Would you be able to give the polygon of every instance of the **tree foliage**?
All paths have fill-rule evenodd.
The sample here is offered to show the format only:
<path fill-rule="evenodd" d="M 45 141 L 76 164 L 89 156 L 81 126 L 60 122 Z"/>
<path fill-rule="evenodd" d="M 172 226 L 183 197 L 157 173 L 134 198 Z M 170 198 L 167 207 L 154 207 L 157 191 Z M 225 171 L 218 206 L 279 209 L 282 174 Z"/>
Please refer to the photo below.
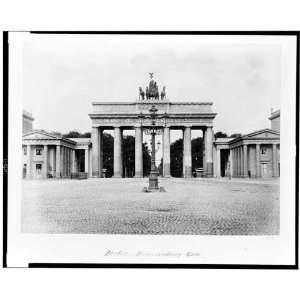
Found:
<path fill-rule="evenodd" d="M 243 135 L 239 133 L 233 133 L 235 134 L 231 134 L 230 137 L 231 138 L 235 138 L 240 137 Z"/>
<path fill-rule="evenodd" d="M 122 141 L 122 145 L 123 165 L 123 177 L 132 177 L 134 176 L 135 168 L 135 138 L 132 136 L 124 136 Z"/>
<path fill-rule="evenodd" d="M 135 173 L 135 138 L 132 136 L 124 136 L 122 142 L 122 150 L 123 172 L 123 177 L 133 177 Z M 103 168 L 106 169 L 106 177 L 113 177 L 113 165 L 114 157 L 113 159 L 114 145 L 114 140 L 113 136 L 107 133 L 103 133 Z M 148 148 L 146 142 L 143 145 L 143 167 L 144 177 L 150 174 L 151 159 Z"/>
<path fill-rule="evenodd" d="M 77 131 L 70 131 L 69 133 L 65 134 L 63 134 L 63 137 L 68 138 L 79 138 L 81 134 Z"/>
<path fill-rule="evenodd" d="M 227 134 L 222 132 L 223 131 L 219 131 L 215 133 L 215 138 L 224 138 L 228 137 Z"/>
<path fill-rule="evenodd" d="M 183 165 L 183 139 L 181 138 L 172 143 L 170 147 L 171 157 L 171 162 L 170 166 L 171 176 L 176 177 L 182 177 Z"/>
<path fill-rule="evenodd" d="M 200 168 L 203 167 L 203 139 L 200 137 L 199 137 L 192 140 L 192 169 L 194 172 L 196 168 Z"/>
<path fill-rule="evenodd" d="M 89 138 L 91 137 L 91 133 L 90 132 L 86 132 L 82 134 L 82 133 L 79 132 L 74 130 L 75 131 L 69 131 L 68 133 L 64 134 L 63 133 L 63 137 L 68 138 Z"/>
<path fill-rule="evenodd" d="M 105 133 L 104 132 L 102 136 L 103 156 L 103 168 L 106 169 L 106 177 L 112 177 L 113 175 L 113 153 L 114 139 L 112 135 Z"/>
<path fill-rule="evenodd" d="M 143 143 L 143 175 L 145 176 L 149 176 L 151 168 L 151 157 L 149 149 L 147 143 Z"/>
<path fill-rule="evenodd" d="M 171 176 L 176 177 L 182 177 L 183 175 L 183 141 L 182 139 L 178 139 L 173 143 L 171 145 Z M 202 144 L 203 139 L 200 137 L 192 140 L 192 171 L 193 171 L 197 168 L 203 167 L 203 142 Z"/>

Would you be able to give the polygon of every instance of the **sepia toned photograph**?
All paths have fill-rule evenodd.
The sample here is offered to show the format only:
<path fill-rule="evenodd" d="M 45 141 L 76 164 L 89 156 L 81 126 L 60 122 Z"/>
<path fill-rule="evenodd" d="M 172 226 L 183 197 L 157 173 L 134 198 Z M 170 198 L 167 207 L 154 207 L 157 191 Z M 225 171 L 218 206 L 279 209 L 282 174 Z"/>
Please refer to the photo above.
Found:
<path fill-rule="evenodd" d="M 296 128 L 284 107 L 290 107 L 294 115 L 295 99 L 286 92 L 295 93 L 295 65 L 286 62 L 287 50 L 283 43 L 292 37 L 270 36 L 257 36 L 138 34 L 68 34 L 29 32 L 22 37 L 18 51 L 20 63 L 18 79 L 22 84 L 18 95 L 21 100 L 18 111 L 22 130 L 18 146 L 20 150 L 18 175 L 20 179 L 19 232 L 26 236 L 40 234 L 47 237 L 77 236 L 93 238 L 127 237 L 194 238 L 200 237 L 265 238 L 271 241 L 287 232 L 285 206 L 294 207 L 294 197 L 282 200 L 287 190 L 283 185 L 286 170 L 291 172 L 289 155 L 281 142 L 287 147 L 292 141 L 290 136 L 282 136 Z M 100 253 L 104 256 L 130 256 L 130 252 L 109 246 Z M 160 256 L 160 252 L 150 251 L 149 256 Z M 137 253 L 148 254 L 140 249 Z"/>

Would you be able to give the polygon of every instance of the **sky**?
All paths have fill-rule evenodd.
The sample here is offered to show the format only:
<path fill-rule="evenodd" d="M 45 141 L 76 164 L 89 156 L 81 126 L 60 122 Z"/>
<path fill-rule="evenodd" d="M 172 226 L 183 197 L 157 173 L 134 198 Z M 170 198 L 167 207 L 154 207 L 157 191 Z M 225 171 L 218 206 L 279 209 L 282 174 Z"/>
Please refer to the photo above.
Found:
<path fill-rule="evenodd" d="M 281 45 L 271 38 L 267 40 L 262 37 L 218 36 L 193 36 L 89 35 L 34 35 L 30 34 L 23 44 L 23 108 L 31 112 L 35 118 L 34 128 L 65 133 L 72 130 L 87 132 L 91 130 L 91 121 L 87 115 L 92 111 L 92 101 L 135 101 L 138 97 L 138 86 L 145 88 L 149 81 L 149 72 L 153 72 L 159 87 L 166 86 L 167 98 L 171 101 L 213 101 L 213 110 L 217 115 L 214 122 L 214 132 L 221 131 L 228 134 L 237 133 L 245 134 L 256 130 L 270 127 L 269 117 L 271 109 L 280 109 L 281 69 Z"/>

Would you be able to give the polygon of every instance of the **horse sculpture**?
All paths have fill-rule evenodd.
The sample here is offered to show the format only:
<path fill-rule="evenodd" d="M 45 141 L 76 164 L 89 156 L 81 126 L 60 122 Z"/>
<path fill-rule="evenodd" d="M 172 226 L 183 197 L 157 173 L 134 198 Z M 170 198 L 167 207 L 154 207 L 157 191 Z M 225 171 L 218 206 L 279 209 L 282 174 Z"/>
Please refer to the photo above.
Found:
<path fill-rule="evenodd" d="M 147 86 L 146 91 L 146 98 L 147 100 L 152 99 L 158 100 L 159 99 L 159 95 L 157 83 L 153 80 L 151 80 L 149 84 L 149 89 Z"/>
<path fill-rule="evenodd" d="M 143 88 L 139 87 L 139 100 L 144 100 L 145 98 L 145 92 L 141 89 Z"/>
<path fill-rule="evenodd" d="M 140 101 L 142 99 L 143 101 L 146 97 L 146 100 L 159 100 L 160 96 L 162 100 L 166 98 L 166 89 L 164 86 L 161 92 L 160 94 L 159 91 L 158 86 L 156 82 L 156 81 L 153 80 L 153 73 L 149 73 L 150 75 L 150 79 L 149 86 L 147 86 L 145 92 L 142 89 L 142 87 L 139 87 L 139 97 Z"/>
<path fill-rule="evenodd" d="M 164 86 L 161 93 L 161 100 L 164 100 L 166 97 L 166 87 Z"/>

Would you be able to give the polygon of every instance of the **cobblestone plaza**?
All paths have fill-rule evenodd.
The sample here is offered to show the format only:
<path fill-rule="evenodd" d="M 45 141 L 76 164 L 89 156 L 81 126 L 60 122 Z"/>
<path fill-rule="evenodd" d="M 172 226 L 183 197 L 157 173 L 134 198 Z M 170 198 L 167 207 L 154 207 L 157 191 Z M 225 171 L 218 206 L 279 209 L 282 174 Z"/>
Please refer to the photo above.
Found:
<path fill-rule="evenodd" d="M 160 184 L 166 189 L 167 193 L 141 193 L 143 187 L 147 185 L 148 178 L 124 179 L 104 179 L 72 180 L 33 180 L 23 181 L 22 222 L 22 232 L 39 233 L 88 233 L 111 234 L 178 234 L 213 235 L 270 235 L 279 234 L 279 179 L 231 179 L 195 178 L 191 179 L 171 178 L 160 178 Z"/>

